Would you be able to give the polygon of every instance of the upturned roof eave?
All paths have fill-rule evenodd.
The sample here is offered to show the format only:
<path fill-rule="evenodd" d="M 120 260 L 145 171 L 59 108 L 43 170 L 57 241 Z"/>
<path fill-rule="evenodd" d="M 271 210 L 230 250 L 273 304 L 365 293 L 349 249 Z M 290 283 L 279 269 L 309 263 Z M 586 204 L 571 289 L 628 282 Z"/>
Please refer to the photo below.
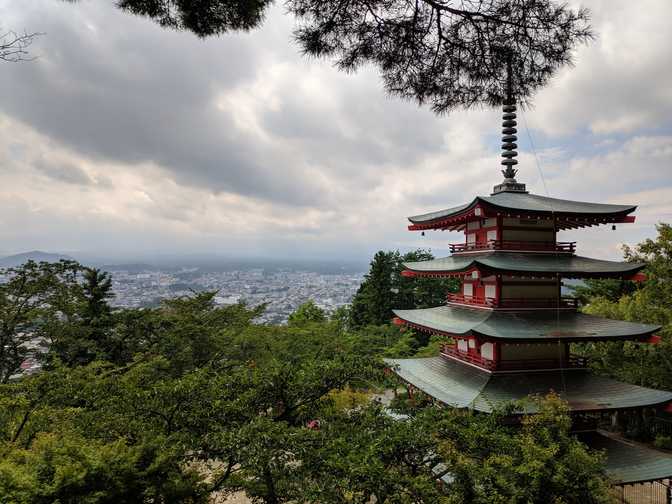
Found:
<path fill-rule="evenodd" d="M 503 313 L 496 310 L 450 307 L 435 307 L 437 308 L 410 310 L 393 310 L 394 315 L 407 326 L 422 331 L 445 336 L 459 336 L 472 335 L 484 340 L 505 342 L 509 343 L 580 342 L 643 340 L 647 339 L 663 327 L 659 325 L 643 324 L 616 320 L 573 312 L 561 314 L 559 320 L 552 309 L 532 312 L 523 310 L 515 313 L 515 323 L 520 325 L 520 329 L 510 328 L 508 332 L 518 334 L 522 336 L 510 336 L 505 332 L 497 332 L 495 327 L 512 323 L 507 320 L 512 312 Z M 550 333 L 534 335 L 530 334 L 530 326 L 535 327 L 534 331 L 548 331 L 548 323 L 534 318 L 546 314 L 551 318 L 559 321 L 560 326 L 555 332 L 562 331 L 561 327 L 571 327 L 578 318 L 582 324 L 599 324 L 610 323 L 615 327 L 609 330 L 599 328 L 604 332 L 598 333 L 594 327 L 591 333 L 578 334 L 574 331 L 557 334 Z M 457 315 L 457 318 L 446 317 L 441 321 L 434 323 L 424 314 L 437 311 L 444 310 Z M 494 327 L 488 325 L 489 320 L 494 318 Z M 527 331 L 528 335 L 523 336 Z"/>
<path fill-rule="evenodd" d="M 429 224 L 450 218 L 468 212 L 474 208 L 479 201 L 483 201 L 482 197 L 477 196 L 469 203 L 468 203 L 450 208 L 407 217 L 408 221 L 414 224 Z M 435 217 L 430 217 L 434 214 L 441 214 L 444 212 L 451 212 L 443 215 L 438 215 Z"/>
<path fill-rule="evenodd" d="M 444 261 L 450 258 L 446 258 L 424 261 L 403 263 L 405 270 L 411 274 L 440 276 L 444 275 L 449 276 L 455 274 L 464 273 L 474 270 L 503 274 L 510 274 L 514 276 L 537 275 L 559 275 L 565 278 L 595 278 L 626 277 L 634 275 L 646 267 L 646 263 L 634 263 L 610 261 L 602 261 L 595 264 L 607 267 L 613 265 L 613 269 L 600 270 L 561 268 L 537 267 L 521 268 L 519 264 L 515 267 L 502 267 L 485 261 L 489 258 L 496 258 L 497 251 L 491 251 L 470 257 L 465 261 L 457 264 L 453 268 L 447 267 L 426 267 L 438 261 Z M 534 263 L 544 256 L 530 255 L 529 262 Z M 591 259 L 578 256 L 568 256 L 571 265 L 571 260 L 582 260 Z M 617 268 L 621 266 L 629 265 L 630 267 Z M 525 254 L 517 254 L 520 256 Z"/>
<path fill-rule="evenodd" d="M 546 343 L 563 342 L 573 343 L 588 342 L 625 341 L 637 341 L 647 339 L 663 327 L 659 326 L 645 332 L 626 335 L 594 336 L 547 336 L 515 338 L 500 335 L 487 332 L 483 332 L 476 329 L 470 329 L 463 331 L 451 331 L 413 322 L 408 321 L 402 317 L 398 317 L 407 325 L 412 328 L 425 331 L 429 333 L 441 336 L 474 336 L 484 341 L 495 341 L 516 344 L 523 344 L 532 342 L 539 343 L 548 342 Z"/>
<path fill-rule="evenodd" d="M 616 207 L 615 209 L 592 212 L 584 210 L 582 211 L 568 211 L 556 210 L 552 208 L 546 209 L 527 209 L 499 204 L 491 197 L 477 196 L 469 203 L 442 210 L 411 216 L 407 218 L 412 225 L 419 225 L 426 226 L 437 225 L 446 220 L 458 218 L 462 215 L 468 215 L 479 203 L 484 206 L 503 212 L 512 212 L 520 214 L 537 215 L 564 217 L 574 217 L 585 216 L 591 218 L 596 218 L 600 216 L 607 216 L 612 217 L 621 216 L 625 217 L 633 212 L 637 209 L 637 205 L 604 205 Z M 582 202 L 552 198 L 547 199 L 568 202 L 579 205 L 584 204 L 594 204 L 587 202 Z"/>
<path fill-rule="evenodd" d="M 547 393 L 555 389 L 569 404 L 571 413 L 629 410 L 660 406 L 672 402 L 672 393 L 638 386 L 595 375 L 584 370 L 544 371 L 529 371 L 521 374 L 529 377 L 522 382 L 513 374 L 491 374 L 473 369 L 467 364 L 436 357 L 408 359 L 385 359 L 386 364 L 403 380 L 441 402 L 452 407 L 472 409 L 490 414 L 495 407 L 526 398 L 532 395 Z M 535 413 L 535 407 L 527 408 L 523 413 Z"/>

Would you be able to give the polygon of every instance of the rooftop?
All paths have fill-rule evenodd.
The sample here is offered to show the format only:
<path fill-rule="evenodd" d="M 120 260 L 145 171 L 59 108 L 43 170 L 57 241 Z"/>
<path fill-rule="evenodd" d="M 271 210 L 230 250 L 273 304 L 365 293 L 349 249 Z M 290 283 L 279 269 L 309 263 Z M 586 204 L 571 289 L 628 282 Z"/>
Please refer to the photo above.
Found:
<path fill-rule="evenodd" d="M 608 319 L 571 311 L 521 311 L 515 312 L 488 310 L 451 306 L 441 306 L 436 308 L 405 310 L 394 310 L 395 315 L 413 326 L 435 332 L 460 335 L 472 332 L 486 338 L 502 339 L 512 342 L 549 341 L 567 340 L 578 341 L 590 341 L 610 339 L 644 339 L 660 329 L 660 326 Z"/>
<path fill-rule="evenodd" d="M 483 412 L 489 412 L 511 401 L 523 400 L 530 395 L 545 395 L 554 390 L 568 405 L 573 412 L 601 411 L 656 406 L 672 401 L 672 392 L 650 389 L 594 375 L 586 370 L 543 371 L 506 374 L 491 374 L 466 364 L 440 357 L 410 359 L 384 359 L 400 378 L 439 401 L 451 407 L 472 409 Z M 533 414 L 536 410 L 534 404 L 528 404 L 525 412 Z"/>
<path fill-rule="evenodd" d="M 578 438 L 592 449 L 606 451 L 606 469 L 609 476 L 616 484 L 625 484 L 640 483 L 668 478 L 672 476 L 672 455 L 634 443 L 612 437 L 596 432 L 580 433 Z"/>
<path fill-rule="evenodd" d="M 645 267 L 645 264 L 602 260 L 564 254 L 551 254 L 517 253 L 497 251 L 487 251 L 477 254 L 452 256 L 428 261 L 403 263 L 408 271 L 407 275 L 412 276 L 416 274 L 435 275 L 463 273 L 473 269 L 485 270 L 495 273 L 510 273 L 516 276 L 548 276 L 558 274 L 564 278 L 617 277 L 625 277 L 633 275 Z"/>
<path fill-rule="evenodd" d="M 469 217 L 474 217 L 474 210 L 478 207 L 482 207 L 488 215 L 495 215 L 500 214 L 517 216 L 522 213 L 528 216 L 555 217 L 560 219 L 558 225 L 560 229 L 591 225 L 590 220 L 595 223 L 606 222 L 627 222 L 626 217 L 636 209 L 636 205 L 620 205 L 584 202 L 554 198 L 522 192 L 502 191 L 489 196 L 478 196 L 468 203 L 450 208 L 424 214 L 412 216 L 408 218 L 411 223 L 420 226 L 414 229 L 438 227 L 448 227 L 452 220 L 457 225 Z M 581 222 L 587 220 L 586 225 Z"/>

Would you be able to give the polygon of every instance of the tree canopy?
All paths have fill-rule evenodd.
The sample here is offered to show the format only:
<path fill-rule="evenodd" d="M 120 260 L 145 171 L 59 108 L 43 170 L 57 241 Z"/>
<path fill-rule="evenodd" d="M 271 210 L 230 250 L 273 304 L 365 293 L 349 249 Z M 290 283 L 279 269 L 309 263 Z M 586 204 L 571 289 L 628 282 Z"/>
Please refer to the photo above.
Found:
<path fill-rule="evenodd" d="M 350 322 L 355 327 L 361 327 L 367 325 L 380 325 L 389 323 L 393 316 L 392 308 L 401 309 L 426 308 L 443 304 L 446 294 L 450 291 L 456 291 L 459 286 L 459 281 L 452 279 L 412 278 L 403 277 L 401 273 L 404 269 L 404 262 L 422 261 L 435 259 L 429 250 L 418 249 L 402 255 L 397 251 L 380 251 L 375 254 L 370 264 L 370 268 L 364 279 L 353 300 L 350 315 Z"/>
<path fill-rule="evenodd" d="M 578 291 L 585 300 L 584 312 L 591 314 L 616 319 L 661 325 L 661 342 L 657 345 L 628 342 L 616 342 L 585 345 L 584 349 L 591 358 L 593 367 L 597 371 L 629 382 L 656 388 L 672 389 L 672 225 L 662 223 L 657 226 L 657 236 L 653 239 L 648 239 L 633 247 L 624 246 L 624 258 L 628 261 L 645 262 L 647 279 L 642 284 L 613 282 L 589 282 Z"/>
<path fill-rule="evenodd" d="M 506 410 L 487 416 L 436 408 L 429 402 L 406 403 L 401 395 L 391 410 L 374 400 L 372 395 L 393 384 L 383 372 L 381 354 L 400 351 L 405 336 L 389 324 L 352 328 L 340 311 L 329 318 L 311 301 L 298 308 L 287 326 L 253 324 L 264 307 L 214 304 L 215 292 L 203 292 L 164 301 L 158 308 L 111 309 L 109 276 L 72 262 L 32 263 L 13 269 L 0 290 L 1 315 L 11 342 L 21 330 L 49 338 L 40 372 L 0 383 L 0 500 L 17 503 L 78 502 L 92 503 L 169 502 L 200 503 L 241 491 L 255 502 L 270 504 L 293 502 L 398 504 L 403 503 L 554 502 L 604 502 L 606 484 L 601 459 L 570 436 L 566 406 L 554 396 L 540 401 L 541 415 L 524 419 L 522 429 L 506 421 Z M 438 487 L 436 479 L 450 473 L 453 483 Z"/>

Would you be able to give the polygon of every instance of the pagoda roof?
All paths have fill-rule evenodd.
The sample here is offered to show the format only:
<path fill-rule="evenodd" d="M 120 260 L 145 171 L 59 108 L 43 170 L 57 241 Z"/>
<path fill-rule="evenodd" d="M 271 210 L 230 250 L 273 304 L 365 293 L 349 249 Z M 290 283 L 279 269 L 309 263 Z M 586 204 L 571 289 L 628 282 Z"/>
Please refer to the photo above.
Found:
<path fill-rule="evenodd" d="M 646 482 L 670 478 L 672 474 L 672 455 L 654 449 L 596 432 L 587 432 L 578 434 L 578 439 L 594 450 L 604 450 L 606 454 L 605 467 L 608 475 L 614 484 L 629 484 Z"/>
<path fill-rule="evenodd" d="M 498 251 L 492 251 L 479 254 L 458 255 L 426 261 L 404 263 L 411 276 L 415 274 L 433 276 L 439 276 L 466 272 L 475 269 L 499 273 L 511 273 L 517 276 L 545 276 L 558 274 L 563 277 L 570 278 L 603 277 L 620 277 L 633 275 L 645 267 L 644 263 L 609 261 L 564 254 L 515 253 Z"/>
<path fill-rule="evenodd" d="M 403 380 L 439 401 L 452 407 L 472 409 L 488 413 L 501 406 L 512 401 L 522 400 L 531 395 L 546 395 L 553 390 L 569 405 L 571 411 L 580 412 L 614 410 L 658 406 L 672 401 L 672 392 L 646 388 L 595 375 L 587 370 L 558 370 L 492 374 L 461 362 L 440 357 L 409 359 L 385 359 L 386 364 Z M 536 413 L 536 405 L 530 404 L 525 407 L 525 413 Z"/>
<path fill-rule="evenodd" d="M 554 198 L 522 192 L 511 192 L 505 191 L 486 196 L 477 196 L 469 203 L 438 211 L 408 217 L 409 221 L 419 229 L 449 226 L 447 221 L 457 219 L 461 217 L 471 217 L 473 209 L 479 206 L 490 208 L 497 213 L 510 214 L 529 214 L 545 216 L 558 216 L 565 219 L 573 217 L 580 220 L 583 218 L 617 222 L 636 209 L 636 205 L 620 205 L 585 202 Z M 559 227 L 564 228 L 584 226 L 569 223 L 565 224 L 560 222 Z"/>
<path fill-rule="evenodd" d="M 514 312 L 461 307 L 457 306 L 440 306 L 435 308 L 406 310 L 394 310 L 395 315 L 412 327 L 442 334 L 459 335 L 471 333 L 488 338 L 520 342 L 569 340 L 580 341 L 589 341 L 613 339 L 645 339 L 662 327 L 660 326 L 608 319 L 572 311 L 539 310 Z"/>

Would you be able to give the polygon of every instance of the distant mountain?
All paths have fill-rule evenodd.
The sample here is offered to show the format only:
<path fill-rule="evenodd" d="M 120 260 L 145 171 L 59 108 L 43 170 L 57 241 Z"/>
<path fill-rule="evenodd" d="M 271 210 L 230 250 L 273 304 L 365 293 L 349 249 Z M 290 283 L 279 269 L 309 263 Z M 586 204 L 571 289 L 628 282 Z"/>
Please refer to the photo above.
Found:
<path fill-rule="evenodd" d="M 30 260 L 38 262 L 57 262 L 62 259 L 67 260 L 74 260 L 72 257 L 64 254 L 41 252 L 43 251 L 32 251 L 13 255 L 0 258 L 0 268 L 15 267 L 20 265 Z"/>

